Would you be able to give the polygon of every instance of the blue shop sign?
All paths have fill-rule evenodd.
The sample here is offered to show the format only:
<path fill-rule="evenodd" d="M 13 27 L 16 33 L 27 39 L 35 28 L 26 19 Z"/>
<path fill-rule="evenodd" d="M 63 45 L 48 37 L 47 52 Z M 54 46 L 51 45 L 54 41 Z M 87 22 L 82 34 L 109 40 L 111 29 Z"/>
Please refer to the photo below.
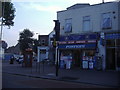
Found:
<path fill-rule="evenodd" d="M 114 33 L 112 34 L 106 34 L 105 39 L 120 39 L 120 33 Z"/>
<path fill-rule="evenodd" d="M 69 49 L 82 48 L 95 48 L 96 46 L 96 44 L 94 43 L 90 43 L 92 44 L 72 44 L 68 45 L 70 44 L 64 45 L 59 45 L 58 48 L 63 49 Z"/>
<path fill-rule="evenodd" d="M 85 35 L 75 35 L 63 36 L 60 37 L 60 41 L 72 41 L 85 40 L 93 40 L 94 38 L 94 40 L 98 38 L 100 36 L 97 34 L 87 34 Z"/>

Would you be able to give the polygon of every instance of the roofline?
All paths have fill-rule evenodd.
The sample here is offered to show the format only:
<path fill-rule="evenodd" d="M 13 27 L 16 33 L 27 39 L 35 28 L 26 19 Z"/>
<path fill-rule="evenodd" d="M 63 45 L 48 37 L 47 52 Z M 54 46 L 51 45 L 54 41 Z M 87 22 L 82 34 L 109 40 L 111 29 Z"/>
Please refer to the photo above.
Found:
<path fill-rule="evenodd" d="M 120 3 L 120 1 L 111 1 L 111 2 L 104 2 L 104 3 L 93 4 L 93 5 L 87 6 L 87 7 L 91 7 L 91 6 L 97 6 L 97 5 L 108 4 L 108 3 Z M 69 9 L 67 9 L 67 8 L 70 8 L 68 7 L 66 8 L 66 10 L 62 10 L 62 11 L 57 11 L 57 13 L 63 12 L 69 10 Z M 86 8 L 86 7 L 82 7 L 82 8 Z M 76 8 L 76 9 L 80 9 L 80 8 Z M 72 7 L 70 6 L 70 7 Z M 78 3 L 77 3 L 78 4 Z M 74 4 L 75 5 L 75 4 Z M 73 5 L 72 5 L 73 6 Z M 72 10 L 73 10 L 73 9 Z"/>
<path fill-rule="evenodd" d="M 50 36 L 48 35 L 37 35 L 40 36 Z"/>
<path fill-rule="evenodd" d="M 49 35 L 56 30 L 52 30 L 48 35 Z"/>

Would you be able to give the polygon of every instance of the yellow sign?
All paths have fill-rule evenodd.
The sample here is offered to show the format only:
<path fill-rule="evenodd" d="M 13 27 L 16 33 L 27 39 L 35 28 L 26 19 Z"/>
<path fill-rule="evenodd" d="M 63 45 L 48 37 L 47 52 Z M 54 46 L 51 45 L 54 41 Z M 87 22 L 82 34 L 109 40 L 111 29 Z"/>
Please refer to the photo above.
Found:
<path fill-rule="evenodd" d="M 56 46 L 56 40 L 54 38 L 53 45 L 54 46 Z"/>

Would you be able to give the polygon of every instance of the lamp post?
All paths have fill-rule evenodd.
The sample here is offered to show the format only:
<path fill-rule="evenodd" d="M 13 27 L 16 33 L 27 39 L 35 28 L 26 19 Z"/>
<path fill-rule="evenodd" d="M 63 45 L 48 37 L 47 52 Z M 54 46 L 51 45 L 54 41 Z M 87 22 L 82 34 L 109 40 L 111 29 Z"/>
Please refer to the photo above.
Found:
<path fill-rule="evenodd" d="M 3 22 L 4 10 L 4 5 L 1 1 L 1 8 L 2 12 L 1 19 L 1 24 L 0 37 L 0 54 L 1 52 L 0 58 L 2 58 L 2 52 L 3 54 L 2 49 L 2 36 L 3 26 Z M 2 6 L 2 4 L 3 4 L 3 5 Z"/>
<path fill-rule="evenodd" d="M 104 0 L 102 0 L 102 3 L 104 3 Z"/>
<path fill-rule="evenodd" d="M 3 23 L 4 11 L 4 2 L 3 4 L 4 0 L 3 0 L 3 2 L 1 2 L 2 7 L 0 8 L 2 8 L 2 12 L 1 21 L 1 27 L 0 38 L 0 42 L 2 39 L 2 35 L 3 27 Z"/>
<path fill-rule="evenodd" d="M 58 44 L 60 33 L 60 24 L 59 20 L 53 20 L 55 23 L 55 27 L 54 28 L 55 32 L 55 36 L 56 46 L 56 76 L 58 76 L 59 64 L 59 60 L 58 62 L 59 56 Z"/>

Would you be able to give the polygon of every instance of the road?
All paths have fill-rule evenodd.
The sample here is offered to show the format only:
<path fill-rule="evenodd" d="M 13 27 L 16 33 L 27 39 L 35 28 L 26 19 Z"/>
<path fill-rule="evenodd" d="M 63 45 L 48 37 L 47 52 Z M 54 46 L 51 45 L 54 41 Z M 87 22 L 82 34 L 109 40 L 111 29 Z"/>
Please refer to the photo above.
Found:
<path fill-rule="evenodd" d="M 1 88 L 103 88 L 102 86 L 90 85 L 78 83 L 68 82 L 62 81 L 52 80 L 39 78 L 35 78 L 26 76 L 15 75 L 7 73 L 3 73 L 2 81 L 2 85 L 3 87 Z"/>

